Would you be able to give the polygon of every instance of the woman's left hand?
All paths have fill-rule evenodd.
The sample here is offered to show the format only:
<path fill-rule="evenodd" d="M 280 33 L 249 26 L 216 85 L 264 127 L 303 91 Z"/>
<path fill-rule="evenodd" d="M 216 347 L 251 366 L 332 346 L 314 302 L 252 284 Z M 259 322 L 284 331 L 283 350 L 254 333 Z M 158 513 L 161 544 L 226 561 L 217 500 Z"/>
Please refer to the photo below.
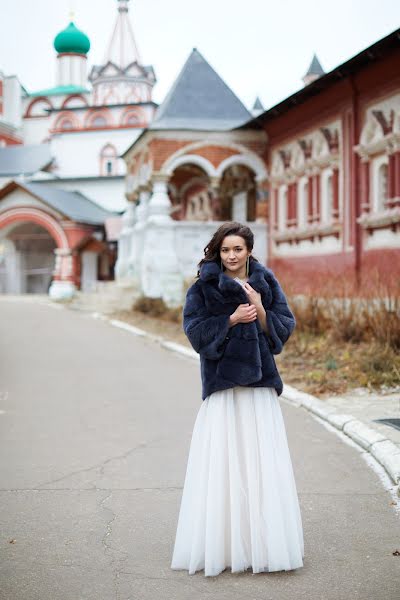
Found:
<path fill-rule="evenodd" d="M 255 290 L 246 282 L 244 284 L 244 288 L 248 296 L 249 300 L 249 302 L 255 306 L 256 307 L 261 307 L 262 305 L 261 294 Z"/>

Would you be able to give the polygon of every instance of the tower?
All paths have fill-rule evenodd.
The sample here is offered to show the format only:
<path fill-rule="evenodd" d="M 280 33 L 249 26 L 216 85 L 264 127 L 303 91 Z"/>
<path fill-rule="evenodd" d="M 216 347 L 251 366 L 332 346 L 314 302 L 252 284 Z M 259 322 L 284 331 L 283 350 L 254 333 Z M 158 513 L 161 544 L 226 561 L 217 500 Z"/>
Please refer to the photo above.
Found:
<path fill-rule="evenodd" d="M 93 66 L 89 76 L 93 89 L 94 104 L 99 105 L 122 104 L 131 104 L 143 102 L 152 102 L 152 89 L 156 81 L 153 66 L 143 66 L 138 50 L 128 13 L 129 9 L 128 0 L 117 0 L 117 17 L 110 40 L 103 61 L 102 65 Z"/>
<path fill-rule="evenodd" d="M 306 74 L 304 75 L 303 80 L 305 86 L 311 83 L 320 77 L 325 74 L 325 73 L 315 53 L 314 55 L 309 68 Z"/>
<path fill-rule="evenodd" d="M 87 77 L 87 54 L 90 48 L 90 41 L 86 34 L 79 30 L 72 21 L 65 29 L 58 33 L 54 40 L 54 47 L 57 52 L 57 86 L 73 86 L 86 87 Z"/>

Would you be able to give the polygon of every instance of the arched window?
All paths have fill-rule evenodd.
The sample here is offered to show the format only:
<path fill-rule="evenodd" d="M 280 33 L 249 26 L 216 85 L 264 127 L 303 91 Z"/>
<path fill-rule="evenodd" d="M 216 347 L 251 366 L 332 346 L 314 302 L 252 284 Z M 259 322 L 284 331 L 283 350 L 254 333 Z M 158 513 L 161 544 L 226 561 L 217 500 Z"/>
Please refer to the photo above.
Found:
<path fill-rule="evenodd" d="M 137 124 L 138 123 L 138 119 L 137 115 L 133 114 L 129 114 L 126 120 L 126 124 L 133 125 Z"/>
<path fill-rule="evenodd" d="M 100 175 L 105 176 L 112 176 L 118 174 L 118 160 L 116 148 L 112 144 L 107 144 L 102 148 L 100 155 Z"/>
<path fill-rule="evenodd" d="M 66 130 L 73 129 L 73 124 L 71 120 L 65 119 L 58 124 L 59 129 Z"/>
<path fill-rule="evenodd" d="M 384 210 L 386 206 L 386 202 L 388 198 L 388 164 L 384 163 L 379 166 L 378 172 L 378 186 L 377 211 Z"/>

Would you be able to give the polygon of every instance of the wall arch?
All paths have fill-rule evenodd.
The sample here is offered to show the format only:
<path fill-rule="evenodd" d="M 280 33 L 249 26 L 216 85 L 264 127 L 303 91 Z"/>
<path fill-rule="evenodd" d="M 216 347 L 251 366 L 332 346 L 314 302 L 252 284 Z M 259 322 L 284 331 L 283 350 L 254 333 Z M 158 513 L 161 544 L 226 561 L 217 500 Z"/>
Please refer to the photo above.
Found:
<path fill-rule="evenodd" d="M 44 96 L 40 96 L 31 101 L 26 110 L 25 117 L 32 117 L 49 116 L 45 109 L 51 109 L 53 108 L 52 104 L 48 98 Z"/>
<path fill-rule="evenodd" d="M 216 170 L 217 172 L 217 176 L 220 177 L 226 169 L 234 165 L 242 165 L 247 167 L 254 172 L 256 177 L 256 181 L 262 181 L 266 179 L 268 175 L 267 170 L 262 160 L 258 156 L 253 153 L 243 155 L 243 154 L 234 155 L 222 161 Z"/>
<path fill-rule="evenodd" d="M 217 174 L 217 172 L 213 165 L 205 158 L 199 155 L 191 154 L 183 154 L 178 155 L 174 154 L 174 155 L 165 161 L 160 170 L 161 173 L 166 175 L 171 176 L 174 171 L 180 166 L 187 164 L 193 164 L 199 167 L 210 177 L 215 177 Z"/>
<path fill-rule="evenodd" d="M 25 207 L 20 207 L 16 208 L 10 209 L 0 213 L 0 234 L 4 228 L 11 228 L 11 224 L 17 224 L 23 222 L 32 222 L 38 224 L 48 231 L 48 232 L 56 242 L 58 248 L 69 249 L 68 241 L 65 233 L 61 226 L 54 218 L 43 211 L 37 209 Z"/>

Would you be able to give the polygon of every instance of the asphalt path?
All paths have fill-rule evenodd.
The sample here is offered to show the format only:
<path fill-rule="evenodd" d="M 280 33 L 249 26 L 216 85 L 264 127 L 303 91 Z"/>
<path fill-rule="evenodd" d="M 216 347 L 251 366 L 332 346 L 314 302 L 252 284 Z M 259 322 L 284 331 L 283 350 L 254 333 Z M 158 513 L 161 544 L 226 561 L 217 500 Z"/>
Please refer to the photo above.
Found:
<path fill-rule="evenodd" d="M 194 600 L 199 599 L 226 600 L 400 600 L 400 557 L 392 554 L 400 545 L 400 519 L 391 505 L 392 498 L 360 453 L 303 411 L 281 400 L 302 514 L 305 540 L 304 567 L 290 572 L 232 574 L 229 569 L 216 577 L 205 577 L 203 570 L 194 575 L 169 569 L 192 429 L 201 401 L 198 363 L 83 313 L 33 302 L 0 299 L 0 600 Z"/>

